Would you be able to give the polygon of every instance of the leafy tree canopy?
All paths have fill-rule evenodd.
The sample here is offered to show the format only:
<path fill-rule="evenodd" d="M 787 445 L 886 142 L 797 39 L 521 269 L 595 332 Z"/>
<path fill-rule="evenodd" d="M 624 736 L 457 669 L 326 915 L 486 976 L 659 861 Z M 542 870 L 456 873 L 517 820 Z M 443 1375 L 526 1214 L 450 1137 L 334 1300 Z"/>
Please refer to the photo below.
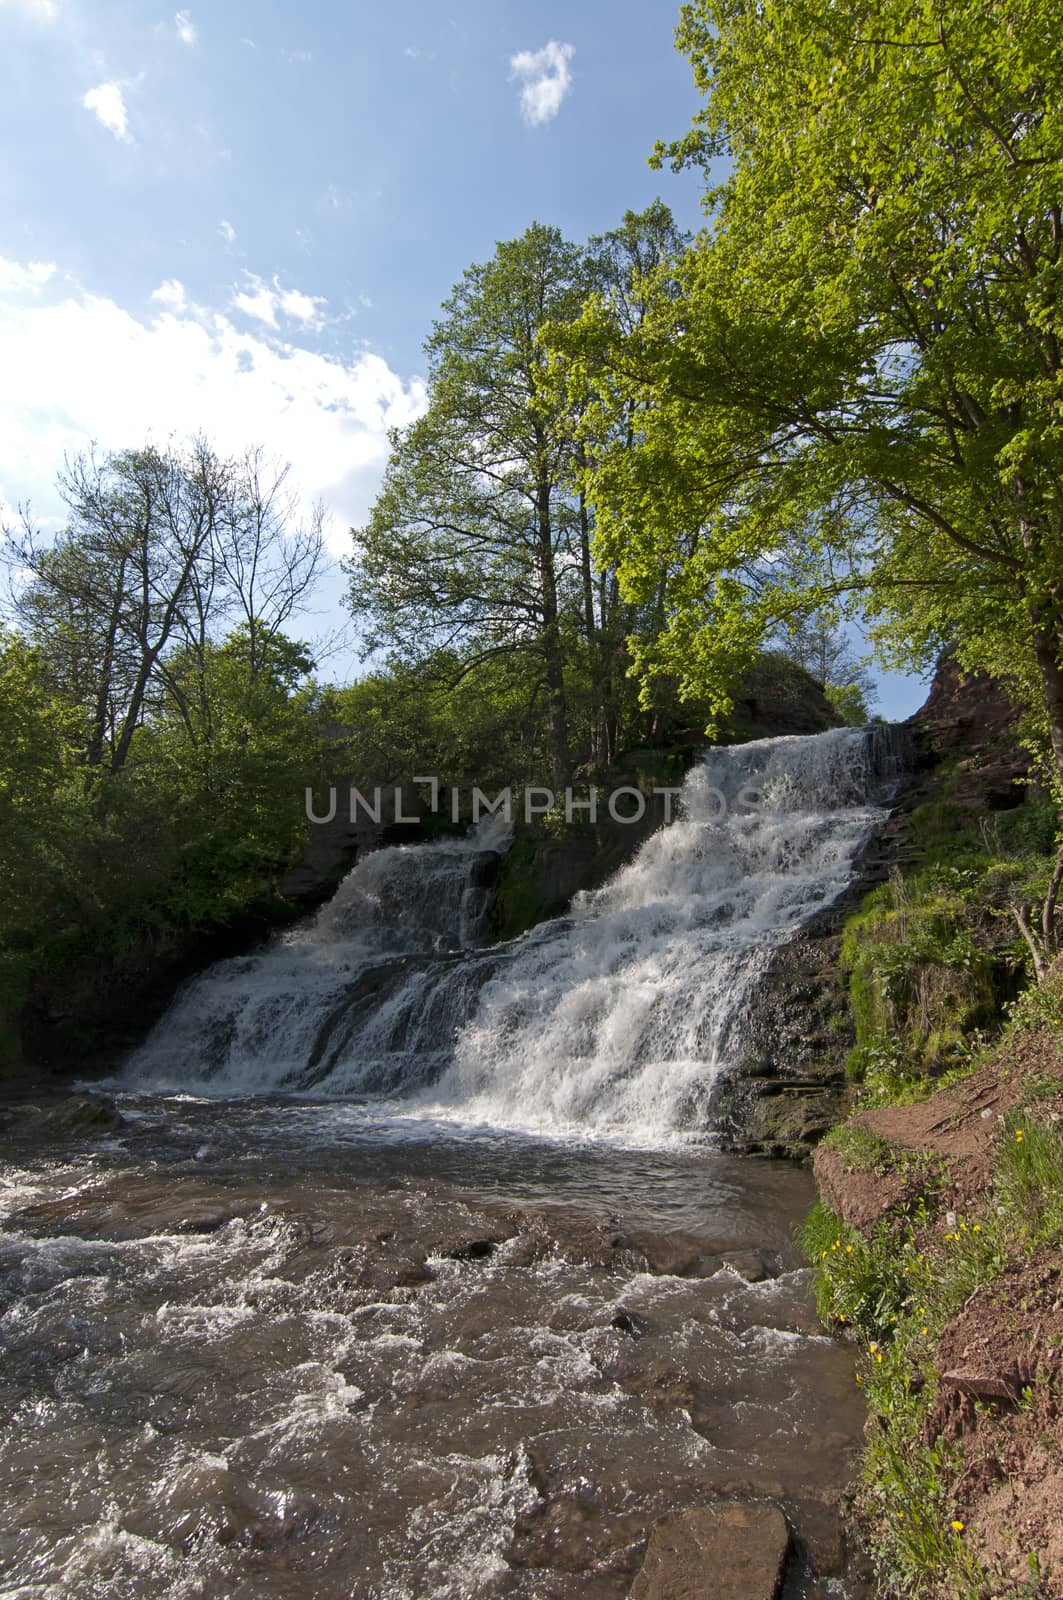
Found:
<path fill-rule="evenodd" d="M 1063 773 L 1063 508 L 1060 389 L 1063 136 L 1063 45 L 1053 4 L 957 0 L 699 0 L 683 9 L 678 37 L 706 99 L 689 133 L 657 157 L 705 167 L 710 227 L 676 264 L 657 269 L 657 288 L 639 325 L 624 328 L 599 296 L 561 353 L 574 386 L 606 373 L 599 404 L 634 421 L 630 447 L 592 417 L 587 431 L 598 442 L 586 484 L 598 517 L 599 558 L 614 563 L 625 595 L 642 596 L 667 572 L 666 625 L 638 654 L 644 681 L 668 672 L 724 709 L 735 671 L 756 641 L 832 606 L 859 604 L 873 619 L 887 660 L 923 666 L 949 641 L 965 664 L 1023 680 L 1039 707 L 1057 778 Z M 730 170 L 715 183 L 713 162 L 726 156 Z"/>

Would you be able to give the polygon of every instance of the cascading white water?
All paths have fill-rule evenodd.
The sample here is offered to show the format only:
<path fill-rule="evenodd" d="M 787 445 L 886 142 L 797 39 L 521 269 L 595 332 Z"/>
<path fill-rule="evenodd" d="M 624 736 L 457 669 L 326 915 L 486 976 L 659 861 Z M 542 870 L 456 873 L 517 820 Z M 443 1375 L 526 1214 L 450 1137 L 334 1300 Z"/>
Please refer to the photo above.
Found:
<path fill-rule="evenodd" d="M 634 860 L 599 891 L 578 898 L 570 917 L 527 939 L 516 959 L 499 967 L 481 992 L 475 1013 L 456 1041 L 453 1061 L 425 1108 L 481 1121 L 548 1131 L 596 1131 L 646 1137 L 704 1126 L 714 1078 L 741 1050 L 742 1023 L 772 951 L 842 892 L 852 875 L 854 858 L 886 814 L 879 806 L 890 755 L 872 735 L 845 728 L 813 737 L 780 738 L 709 751 L 685 780 L 680 819 L 650 837 Z"/>
<path fill-rule="evenodd" d="M 329 902 L 311 919 L 253 955 L 220 961 L 186 986 L 123 1072 L 129 1086 L 239 1094 L 299 1090 L 328 1073 L 357 1030 L 364 1090 L 409 1086 L 446 1063 L 440 1052 L 446 1030 L 448 991 L 460 990 L 462 969 L 456 955 L 474 946 L 489 895 L 475 867 L 507 848 L 510 834 L 497 819 L 488 819 L 464 838 L 380 849 L 359 860 Z M 376 1078 L 370 1085 L 369 1060 L 376 1064 Z"/>
<path fill-rule="evenodd" d="M 816 736 L 774 739 L 708 751 L 685 780 L 679 819 L 650 837 L 633 861 L 599 891 L 578 897 L 570 913 L 505 946 L 473 949 L 469 921 L 470 868 L 489 838 L 379 851 L 356 865 L 330 904 L 308 925 L 257 956 L 221 963 L 190 985 L 126 1069 L 129 1087 L 204 1089 L 217 1093 L 310 1091 L 327 1096 L 401 1095 L 404 1112 L 552 1132 L 652 1137 L 704 1125 L 713 1079 L 740 1048 L 741 1024 L 770 953 L 845 889 L 859 850 L 884 817 L 881 738 L 844 728 Z"/>

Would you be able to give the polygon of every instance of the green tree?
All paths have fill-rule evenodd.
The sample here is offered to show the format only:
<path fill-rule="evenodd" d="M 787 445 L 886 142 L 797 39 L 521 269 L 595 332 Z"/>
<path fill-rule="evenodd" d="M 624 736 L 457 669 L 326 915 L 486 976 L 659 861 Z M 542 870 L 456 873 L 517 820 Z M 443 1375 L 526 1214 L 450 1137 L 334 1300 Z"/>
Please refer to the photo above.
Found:
<path fill-rule="evenodd" d="M 784 6 L 707 1 L 684 8 L 679 38 L 708 97 L 691 133 L 669 152 L 678 163 L 730 158 L 731 173 L 709 193 L 715 223 L 679 268 L 681 295 L 660 293 L 640 329 L 621 339 L 601 314 L 588 317 L 585 334 L 616 374 L 621 398 L 644 402 L 636 451 L 613 448 L 597 465 L 598 516 L 629 585 L 677 555 L 677 632 L 719 630 L 686 654 L 688 672 L 708 677 L 727 654 L 730 616 L 766 628 L 775 612 L 817 610 L 816 590 L 863 589 L 897 650 L 920 662 L 952 636 L 970 656 L 1025 650 L 1038 668 L 1058 766 L 1063 767 L 1058 373 L 1062 50 L 1051 7 L 929 3 Z"/>
<path fill-rule="evenodd" d="M 147 450 L 76 459 L 60 478 L 71 519 L 50 545 L 25 521 L 7 540 L 19 632 L 0 630 L 0 1053 L 17 1059 L 20 1038 L 83 1040 L 109 1021 L 117 994 L 151 983 L 209 927 L 278 912 L 273 885 L 305 833 L 304 790 L 322 774 L 321 710 L 308 651 L 282 631 L 314 577 L 320 553 L 320 512 L 302 521 L 285 479 L 255 451 L 238 462 L 222 462 L 202 440 L 187 449 Z"/>
<path fill-rule="evenodd" d="M 14 611 L 30 638 L 40 646 L 58 689 L 84 708 L 87 729 L 84 756 L 87 768 L 120 771 L 129 759 L 137 729 L 167 698 L 174 698 L 189 719 L 195 714 L 186 701 L 192 689 L 186 670 L 181 683 L 170 670 L 171 657 L 204 659 L 218 637 L 237 622 L 244 629 L 250 677 L 314 582 L 322 558 L 321 508 L 302 521 L 284 469 L 271 466 L 259 449 L 234 462 L 220 459 L 205 439 L 196 438 L 186 448 L 153 446 L 98 457 L 93 453 L 74 457 L 57 481 L 69 513 L 68 525 L 52 543 L 42 539 L 25 516 L 20 531 L 5 529 L 7 558 L 18 574 Z"/>
<path fill-rule="evenodd" d="M 567 390 L 576 436 L 573 462 L 580 514 L 580 552 L 592 692 L 596 709 L 591 753 L 601 766 L 614 760 L 633 711 L 628 682 L 631 664 L 630 638 L 661 628 L 665 583 L 660 581 L 650 604 L 640 607 L 623 598 L 616 568 L 606 560 L 596 561 L 593 543 L 594 513 L 587 495 L 587 467 L 608 440 L 629 450 L 636 435 L 638 411 L 628 394 L 612 407 L 614 372 L 606 365 L 565 368 L 564 355 L 571 347 L 572 324 L 561 324 L 544 329 L 546 346 L 562 356 L 561 375 L 568 374 Z M 641 213 L 626 211 L 619 227 L 589 241 L 587 249 L 593 302 L 621 338 L 639 331 L 655 296 L 668 281 L 667 272 L 689 243 L 689 237 L 677 228 L 670 210 L 659 198 Z M 596 426 L 604 426 L 604 436 L 594 436 Z"/>
<path fill-rule="evenodd" d="M 599 560 L 615 563 L 625 595 L 644 599 L 666 574 L 665 628 L 637 657 L 643 678 L 669 671 L 725 709 L 730 685 L 754 644 L 847 598 L 871 615 L 886 660 L 924 666 L 950 641 L 964 664 L 1009 677 L 1034 697 L 1057 790 L 1063 794 L 1063 512 L 1060 273 L 1063 244 L 1063 43 L 1055 7 L 1043 0 L 1001 5 L 998 0 L 805 0 L 700 0 L 683 8 L 678 36 L 706 99 L 689 134 L 657 156 L 706 169 L 711 226 L 665 282 L 640 326 L 623 335 L 600 306 L 585 314 L 579 359 L 614 372 L 613 409 L 639 407 L 634 449 L 614 439 L 595 457 L 587 489 L 598 514 Z"/>
<path fill-rule="evenodd" d="M 850 725 L 867 724 L 870 709 L 877 697 L 874 680 L 869 670 L 856 656 L 852 643 L 844 629 L 836 625 L 828 614 L 820 613 L 807 619 L 796 622 L 781 642 L 782 651 L 805 670 L 821 686 L 837 713 Z"/>
<path fill-rule="evenodd" d="M 84 734 L 80 712 L 54 695 L 45 660 L 16 633 L 0 628 L 0 1065 L 18 1058 L 15 1017 L 34 967 L 32 929 L 51 913 L 54 902 L 51 886 L 63 879 L 70 837 L 84 826 L 82 796 L 72 780 Z"/>
<path fill-rule="evenodd" d="M 355 553 L 348 565 L 351 607 L 368 621 L 368 645 L 390 645 L 406 663 L 458 655 L 466 671 L 505 653 L 518 652 L 546 688 L 552 759 L 556 777 L 566 777 L 571 763 L 565 636 L 585 627 L 579 547 L 581 514 L 572 493 L 572 436 L 568 404 L 548 375 L 548 356 L 538 336 L 547 321 L 569 321 L 578 314 L 588 282 L 584 255 L 554 228 L 535 224 L 519 239 L 499 245 L 490 263 L 470 268 L 455 289 L 428 343 L 430 394 L 428 411 L 395 437 L 384 484 L 367 526 L 354 531 Z"/>

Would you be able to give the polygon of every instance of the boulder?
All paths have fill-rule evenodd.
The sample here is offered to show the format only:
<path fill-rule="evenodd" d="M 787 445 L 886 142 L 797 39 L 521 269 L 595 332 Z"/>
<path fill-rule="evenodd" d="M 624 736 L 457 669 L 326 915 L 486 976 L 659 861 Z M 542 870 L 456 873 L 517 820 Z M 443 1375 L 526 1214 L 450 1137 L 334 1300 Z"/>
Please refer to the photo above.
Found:
<path fill-rule="evenodd" d="M 654 1524 L 643 1565 L 630 1592 L 629 1600 L 775 1600 L 780 1591 L 791 1543 L 790 1529 L 778 1507 L 765 1503 L 720 1502 L 714 1505 L 667 1514 Z"/>
<path fill-rule="evenodd" d="M 111 1098 L 95 1094 L 71 1094 L 50 1101 L 17 1104 L 4 1109 L 0 1116 L 4 1130 L 13 1132 L 16 1136 L 43 1137 L 63 1137 L 81 1134 L 112 1131 L 123 1127 L 126 1121 Z"/>

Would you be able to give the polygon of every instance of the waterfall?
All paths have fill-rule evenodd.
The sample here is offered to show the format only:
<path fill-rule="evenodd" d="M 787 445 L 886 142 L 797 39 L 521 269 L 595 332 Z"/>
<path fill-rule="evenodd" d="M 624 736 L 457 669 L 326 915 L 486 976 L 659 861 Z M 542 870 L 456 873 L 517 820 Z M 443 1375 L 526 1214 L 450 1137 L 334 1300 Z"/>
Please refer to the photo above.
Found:
<path fill-rule="evenodd" d="M 487 868 L 509 844 L 509 830 L 489 818 L 464 838 L 380 849 L 360 859 L 325 906 L 305 924 L 276 938 L 265 949 L 244 957 L 222 960 L 186 985 L 147 1040 L 128 1062 L 122 1078 L 130 1087 L 240 1095 L 307 1090 L 321 1081 L 325 1093 L 336 1092 L 329 1075 L 350 1055 L 361 1064 L 355 1091 L 378 1093 L 411 1087 L 442 1070 L 448 1058 L 445 1046 L 462 1012 L 462 998 L 477 969 L 460 959 L 477 945 L 494 875 Z"/>
<path fill-rule="evenodd" d="M 894 768 L 888 730 L 837 729 L 817 736 L 779 738 L 707 751 L 682 786 L 678 818 L 656 832 L 604 888 L 578 896 L 568 913 L 504 945 L 480 945 L 486 859 L 506 846 L 496 827 L 461 840 L 380 850 L 359 861 L 318 916 L 256 955 L 220 963 L 189 984 L 126 1068 L 125 1085 L 226 1094 L 304 1092 L 333 1097 L 399 1097 L 402 1112 L 561 1133 L 656 1136 L 704 1125 L 713 1078 L 741 1049 L 742 1028 L 770 954 L 847 887 L 859 852 L 883 820 Z"/>

